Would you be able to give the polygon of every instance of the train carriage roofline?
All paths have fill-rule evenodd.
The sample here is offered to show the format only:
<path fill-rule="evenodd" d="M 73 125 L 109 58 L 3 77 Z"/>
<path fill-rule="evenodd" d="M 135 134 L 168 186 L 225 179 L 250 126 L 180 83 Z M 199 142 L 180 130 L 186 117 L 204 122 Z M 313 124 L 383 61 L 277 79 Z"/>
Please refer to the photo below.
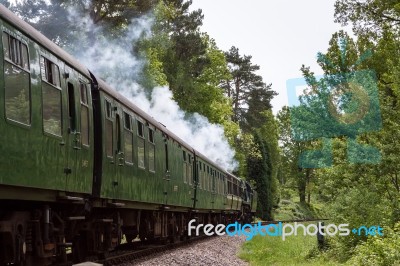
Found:
<path fill-rule="evenodd" d="M 67 64 L 88 77 L 89 79 L 90 75 L 88 69 L 82 64 L 77 60 L 41 33 L 26 22 L 21 19 L 16 15 L 9 10 L 4 6 L 0 4 L 0 17 L 15 27 L 20 31 L 37 43 L 45 48 Z"/>
<path fill-rule="evenodd" d="M 224 173 L 228 173 L 227 170 L 226 170 L 219 165 L 215 162 L 214 162 L 204 155 L 198 151 L 197 150 L 193 150 L 195 151 L 195 155 L 199 158 L 208 163 L 213 167 L 220 171 L 220 172 L 226 174 Z"/>

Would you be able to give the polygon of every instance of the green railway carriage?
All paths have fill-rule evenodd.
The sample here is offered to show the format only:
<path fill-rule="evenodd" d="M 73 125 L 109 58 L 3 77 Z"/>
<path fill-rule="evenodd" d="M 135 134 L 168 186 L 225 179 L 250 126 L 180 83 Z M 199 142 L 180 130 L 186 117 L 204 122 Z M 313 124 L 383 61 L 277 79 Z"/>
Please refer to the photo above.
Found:
<path fill-rule="evenodd" d="M 224 208 L 225 204 L 224 199 L 226 192 L 226 187 L 224 171 L 218 166 L 203 155 L 196 151 L 196 171 L 195 175 L 196 189 L 196 204 L 194 207 L 200 211 L 205 212 L 209 212 L 211 209 L 214 213 L 217 212 L 221 212 Z"/>
<path fill-rule="evenodd" d="M 120 201 L 121 205 L 130 208 L 159 209 L 164 206 L 173 206 L 184 211 L 194 207 L 194 187 L 192 182 L 188 182 L 192 177 L 194 154 L 192 148 L 155 120 L 98 78 L 98 85 L 93 90 L 93 94 L 96 110 L 95 114 L 99 116 L 95 120 L 95 131 L 99 132 L 95 137 L 96 148 L 94 173 L 95 177 L 94 189 L 96 196 L 114 201 Z"/>
<path fill-rule="evenodd" d="M 242 211 L 241 200 L 242 195 L 241 184 L 241 180 L 235 176 L 229 173 L 227 173 L 227 186 L 228 188 L 226 196 L 226 201 L 225 210 L 231 212 L 238 213 L 236 212 Z"/>
<path fill-rule="evenodd" d="M 1 131 L 0 140 L 0 178 L 1 190 L 0 197 L 14 199 L 24 197 L 50 200 L 54 201 L 65 192 L 91 194 L 92 184 L 93 146 L 90 142 L 93 138 L 93 128 L 91 124 L 93 119 L 89 86 L 90 77 L 88 71 L 74 59 L 27 24 L 20 20 L 1 5 L 0 10 L 1 17 L 0 24 L 2 37 L 0 53 L 1 60 L 0 69 L 1 76 L 0 83 L 0 93 L 3 99 L 0 103 L 0 127 Z M 38 189 L 31 189 L 27 192 L 26 187 Z"/>
<path fill-rule="evenodd" d="M 45 265 L 51 262 L 53 258 L 65 253 L 65 247 L 60 246 L 68 237 L 64 229 L 67 224 L 66 220 L 72 219 L 76 208 L 83 210 L 83 204 L 70 205 L 71 200 L 75 203 L 84 203 L 84 198 L 89 198 L 92 192 L 93 170 L 93 117 L 90 87 L 90 75 L 87 69 L 61 49 L 5 8 L 0 5 L 0 27 L 1 31 L 0 56 L 0 196 L 1 203 L 0 214 L 0 264 L 13 264 L 17 265 L 26 260 L 39 265 Z"/>

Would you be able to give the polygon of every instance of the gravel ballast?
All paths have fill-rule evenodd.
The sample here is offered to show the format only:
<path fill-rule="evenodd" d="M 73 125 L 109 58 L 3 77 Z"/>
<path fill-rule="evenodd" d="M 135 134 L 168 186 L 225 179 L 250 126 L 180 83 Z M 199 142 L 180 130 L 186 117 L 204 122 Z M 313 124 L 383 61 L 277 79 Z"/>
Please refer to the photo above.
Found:
<path fill-rule="evenodd" d="M 170 266 L 179 265 L 204 265 L 223 266 L 227 265 L 232 266 L 246 266 L 250 264 L 238 258 L 237 255 L 240 250 L 241 245 L 245 242 L 245 236 L 236 236 L 232 237 L 224 235 L 224 236 L 214 237 L 187 245 L 183 247 L 168 251 L 163 252 L 152 256 L 148 256 L 142 259 L 137 260 L 132 263 L 121 264 L 120 266 L 129 266 L 133 265 L 144 266 L 162 266 L 166 265 Z"/>

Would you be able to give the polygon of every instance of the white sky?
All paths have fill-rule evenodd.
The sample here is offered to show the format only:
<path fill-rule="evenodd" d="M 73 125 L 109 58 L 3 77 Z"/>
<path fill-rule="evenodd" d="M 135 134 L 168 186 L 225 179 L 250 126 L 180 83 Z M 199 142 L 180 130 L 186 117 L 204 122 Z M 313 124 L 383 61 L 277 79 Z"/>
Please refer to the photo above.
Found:
<path fill-rule="evenodd" d="M 272 83 L 272 89 L 279 93 L 272 102 L 275 115 L 282 106 L 287 105 L 286 80 L 301 77 L 300 69 L 302 64 L 309 66 L 316 75 L 321 75 L 322 71 L 316 62 L 316 56 L 318 52 L 325 52 L 328 47 L 328 43 L 333 33 L 341 29 L 340 24 L 334 23 L 334 0 L 305 0 L 301 1 L 289 0 L 246 0 L 193 0 L 192 9 L 202 9 L 204 16 L 202 29 L 215 39 L 219 48 L 227 52 L 232 45 L 238 47 L 241 55 L 252 55 L 254 64 L 260 65 L 261 69 L 258 74 L 262 75 L 265 83 Z"/>

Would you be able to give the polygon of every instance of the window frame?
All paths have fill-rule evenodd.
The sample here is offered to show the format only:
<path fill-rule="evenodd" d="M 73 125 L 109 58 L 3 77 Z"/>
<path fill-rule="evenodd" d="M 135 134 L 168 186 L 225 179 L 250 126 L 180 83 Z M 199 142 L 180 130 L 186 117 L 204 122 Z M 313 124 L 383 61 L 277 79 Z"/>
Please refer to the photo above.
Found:
<path fill-rule="evenodd" d="M 123 116 L 124 144 L 124 155 L 125 153 L 124 159 L 125 163 L 129 165 L 134 165 L 134 135 L 133 126 L 134 128 L 133 118 L 134 116 L 127 110 L 123 109 Z M 131 139 L 131 143 L 132 149 L 131 154 L 131 161 L 127 161 L 126 141 L 126 137 L 129 133 Z M 126 123 L 128 121 L 125 119 L 128 119 L 129 123 L 129 128 Z"/>
<path fill-rule="evenodd" d="M 188 169 L 187 162 L 187 153 L 183 148 L 182 150 L 182 160 L 183 158 L 182 163 L 183 161 L 182 167 L 183 177 L 182 175 L 183 179 L 183 181 L 186 185 L 188 182 L 188 178 L 187 174 L 188 170 L 186 169 Z"/>
<path fill-rule="evenodd" d="M 104 97 L 104 101 L 105 103 L 104 107 L 105 109 L 105 113 L 104 117 L 105 119 L 105 123 L 104 127 L 105 127 L 104 133 L 105 137 L 105 154 L 107 158 L 109 158 L 113 159 L 114 157 L 114 125 L 112 100 L 108 97 Z M 111 123 L 111 155 L 108 154 L 108 148 L 109 150 L 108 144 L 107 133 L 108 129 L 107 127 L 107 123 Z"/>
<path fill-rule="evenodd" d="M 59 65 L 54 62 L 56 60 L 52 60 L 48 58 L 50 57 L 45 53 L 47 52 L 41 52 L 39 56 L 40 71 L 41 89 L 42 97 L 41 95 L 42 103 L 42 125 L 43 131 L 45 135 L 51 136 L 59 138 L 62 138 L 63 134 L 64 127 L 64 123 L 63 119 L 64 117 L 63 102 L 63 96 L 62 92 L 61 83 L 60 69 Z M 61 117 L 60 124 L 60 135 L 55 134 L 51 132 L 49 132 L 45 130 L 44 121 L 44 115 L 43 86 L 46 85 L 53 89 L 58 91 L 60 94 L 60 113 Z M 46 59 L 49 62 L 53 65 L 57 66 L 58 73 L 59 79 L 59 85 L 57 85 L 47 81 L 47 68 L 45 68 L 46 73 L 43 73 L 42 63 L 42 59 L 44 63 Z M 43 79 L 45 75 L 46 79 Z"/>
<path fill-rule="evenodd" d="M 148 169 L 150 173 L 155 173 L 156 171 L 156 153 L 155 136 L 156 128 L 151 125 L 149 125 L 148 128 L 148 135 L 147 140 L 148 138 L 149 148 L 147 149 L 148 161 Z M 153 167 L 151 170 L 150 163 L 150 151 L 152 147 L 153 149 Z"/>
<path fill-rule="evenodd" d="M 146 153 L 145 141 L 146 142 L 145 134 L 144 129 L 145 131 L 145 124 L 141 118 L 137 117 L 136 116 L 136 120 L 137 130 L 136 128 L 137 137 L 138 143 L 137 141 L 138 153 L 138 158 L 137 156 L 138 162 L 138 168 L 142 169 L 146 169 L 146 159 L 145 161 Z M 140 140 L 143 144 L 143 165 L 141 165 L 139 161 L 140 159 L 139 153 L 140 149 L 139 146 L 139 142 Z M 141 129 L 142 134 L 140 134 L 139 128 L 140 124 L 142 127 L 142 131 Z"/>
<path fill-rule="evenodd" d="M 81 138 L 81 142 L 82 146 L 89 148 L 91 143 L 90 134 L 90 117 L 89 92 L 86 82 L 83 80 L 79 79 L 79 83 L 80 101 L 81 106 L 80 115 L 80 126 Z M 82 120 L 82 112 L 83 108 L 86 108 L 87 112 L 87 137 L 88 143 L 83 143 Z M 82 99 L 82 88 L 83 86 L 86 94 L 86 104 Z"/>
<path fill-rule="evenodd" d="M 41 53 L 40 56 L 39 61 L 40 65 L 41 81 L 46 83 L 54 87 L 61 89 L 61 77 L 60 68 L 58 64 L 53 60 L 48 57 L 45 53 Z M 54 83 L 53 84 L 54 78 L 54 71 L 53 66 L 57 66 L 58 80 L 58 84 Z M 49 76 L 51 73 L 51 81 L 49 80 Z M 51 67 L 49 69 L 48 65 L 49 66 Z"/>

